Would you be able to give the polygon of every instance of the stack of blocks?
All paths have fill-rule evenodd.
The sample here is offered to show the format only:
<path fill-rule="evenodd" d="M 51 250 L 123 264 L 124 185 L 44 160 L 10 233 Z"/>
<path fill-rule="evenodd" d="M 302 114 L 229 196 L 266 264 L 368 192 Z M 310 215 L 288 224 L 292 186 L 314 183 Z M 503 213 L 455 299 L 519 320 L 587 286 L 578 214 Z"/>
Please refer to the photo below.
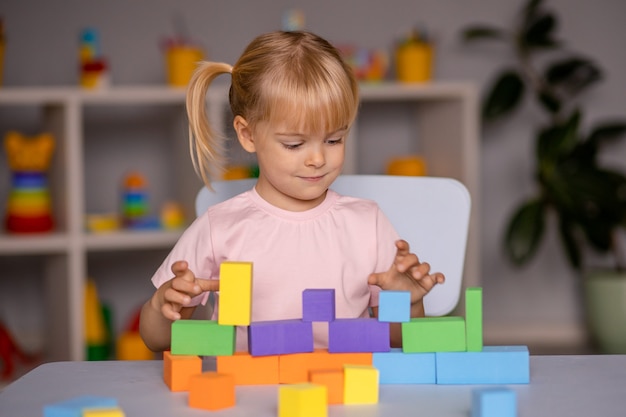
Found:
<path fill-rule="evenodd" d="M 218 320 L 179 320 L 173 323 L 171 352 L 164 354 L 164 380 L 172 391 L 189 391 L 189 406 L 213 410 L 235 406 L 235 385 L 279 384 L 279 416 L 306 417 L 311 409 L 326 409 L 328 404 L 371 404 L 379 402 L 379 384 L 517 384 L 529 382 L 529 352 L 526 346 L 483 346 L 482 327 L 482 288 L 468 288 L 465 293 L 466 317 L 436 317 L 410 318 L 410 293 L 403 291 L 380 291 L 379 318 L 339 319 L 335 317 L 335 289 L 307 289 L 302 292 L 302 319 L 255 322 L 251 322 L 252 278 L 252 264 L 248 262 L 223 262 L 220 268 L 220 298 Z M 328 322 L 328 349 L 313 349 L 313 322 Z M 248 326 L 248 352 L 235 352 L 235 326 Z M 390 348 L 389 323 L 401 323 L 403 348 Z M 199 356 L 216 356 L 217 372 L 203 373 Z M 480 395 L 474 402 L 477 417 L 487 417 L 489 407 Z M 191 400 L 199 392 L 205 393 L 203 402 Z M 211 390 L 220 390 L 213 400 L 207 393 Z M 314 415 L 327 415 L 324 411 Z"/>

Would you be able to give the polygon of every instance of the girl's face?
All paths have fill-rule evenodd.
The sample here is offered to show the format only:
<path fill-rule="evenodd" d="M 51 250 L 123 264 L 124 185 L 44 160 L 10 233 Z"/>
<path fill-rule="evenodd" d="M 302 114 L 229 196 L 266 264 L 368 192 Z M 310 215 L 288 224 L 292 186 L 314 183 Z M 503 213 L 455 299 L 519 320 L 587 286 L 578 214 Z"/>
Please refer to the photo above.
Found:
<path fill-rule="evenodd" d="M 253 131 L 241 116 L 236 116 L 234 123 L 241 144 L 247 151 L 256 153 L 260 171 L 256 189 L 263 199 L 277 207 L 291 211 L 304 211 L 317 206 L 325 199 L 327 189 L 340 174 L 343 167 L 345 151 L 345 142 L 348 131 L 347 127 L 328 132 L 310 132 L 287 120 L 273 125 L 266 122 L 259 123 Z"/>

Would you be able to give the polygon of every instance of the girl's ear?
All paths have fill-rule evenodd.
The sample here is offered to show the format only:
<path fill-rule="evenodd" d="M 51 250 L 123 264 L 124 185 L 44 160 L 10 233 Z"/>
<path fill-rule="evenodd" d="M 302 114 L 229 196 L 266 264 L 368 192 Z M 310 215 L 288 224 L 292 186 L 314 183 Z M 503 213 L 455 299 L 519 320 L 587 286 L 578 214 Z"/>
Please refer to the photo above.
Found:
<path fill-rule="evenodd" d="M 255 145 L 252 132 L 246 120 L 241 116 L 239 115 L 234 117 L 233 125 L 239 141 L 241 145 L 247 152 L 251 153 L 255 153 L 256 151 Z"/>

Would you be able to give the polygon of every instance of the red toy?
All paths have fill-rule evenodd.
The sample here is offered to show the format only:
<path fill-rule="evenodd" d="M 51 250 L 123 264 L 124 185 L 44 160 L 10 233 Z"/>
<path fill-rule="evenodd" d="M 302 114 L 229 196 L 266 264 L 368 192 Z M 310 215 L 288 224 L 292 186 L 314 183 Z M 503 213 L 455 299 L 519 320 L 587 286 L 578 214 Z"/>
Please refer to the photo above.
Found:
<path fill-rule="evenodd" d="M 15 342 L 9 330 L 0 321 L 0 360 L 4 363 L 4 367 L 0 376 L 4 381 L 12 378 L 15 368 L 14 357 L 24 364 L 28 364 L 34 362 L 34 358 L 23 351 L 20 348 Z"/>

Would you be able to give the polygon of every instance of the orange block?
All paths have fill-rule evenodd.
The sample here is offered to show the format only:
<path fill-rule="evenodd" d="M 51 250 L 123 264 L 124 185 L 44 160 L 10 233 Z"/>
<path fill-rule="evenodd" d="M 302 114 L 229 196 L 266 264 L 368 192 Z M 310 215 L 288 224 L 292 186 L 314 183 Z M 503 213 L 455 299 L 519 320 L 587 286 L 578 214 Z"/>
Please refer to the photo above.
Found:
<path fill-rule="evenodd" d="M 347 364 L 352 365 L 372 365 L 372 353 L 329 353 L 327 349 L 317 349 L 313 352 L 309 353 L 301 353 L 285 355 L 281 355 L 279 359 L 279 382 L 288 384 L 301 383 L 309 382 L 309 372 L 313 370 L 343 370 L 343 366 Z"/>
<path fill-rule="evenodd" d="M 343 404 L 344 390 L 344 370 L 311 370 L 309 378 L 311 383 L 327 386 L 327 404 Z"/>
<path fill-rule="evenodd" d="M 206 372 L 204 373 L 195 375 L 191 377 L 189 382 L 190 386 L 188 400 L 189 407 L 210 410 L 219 410 L 235 406 L 236 401 L 235 388 L 235 381 L 232 375 L 213 372 Z"/>
<path fill-rule="evenodd" d="M 164 366 L 163 371 L 163 375 L 164 381 L 171 391 L 189 391 L 189 385 L 190 377 L 202 373 L 202 361 L 199 356 L 191 355 L 172 355 L 170 351 L 165 351 L 163 354 L 163 362 Z"/>
<path fill-rule="evenodd" d="M 273 385 L 279 383 L 279 356 L 264 356 L 254 357 L 246 352 L 237 352 L 231 356 L 217 356 L 216 359 L 218 373 L 230 374 L 234 376 L 236 385 L 258 385 L 269 384 Z"/>

